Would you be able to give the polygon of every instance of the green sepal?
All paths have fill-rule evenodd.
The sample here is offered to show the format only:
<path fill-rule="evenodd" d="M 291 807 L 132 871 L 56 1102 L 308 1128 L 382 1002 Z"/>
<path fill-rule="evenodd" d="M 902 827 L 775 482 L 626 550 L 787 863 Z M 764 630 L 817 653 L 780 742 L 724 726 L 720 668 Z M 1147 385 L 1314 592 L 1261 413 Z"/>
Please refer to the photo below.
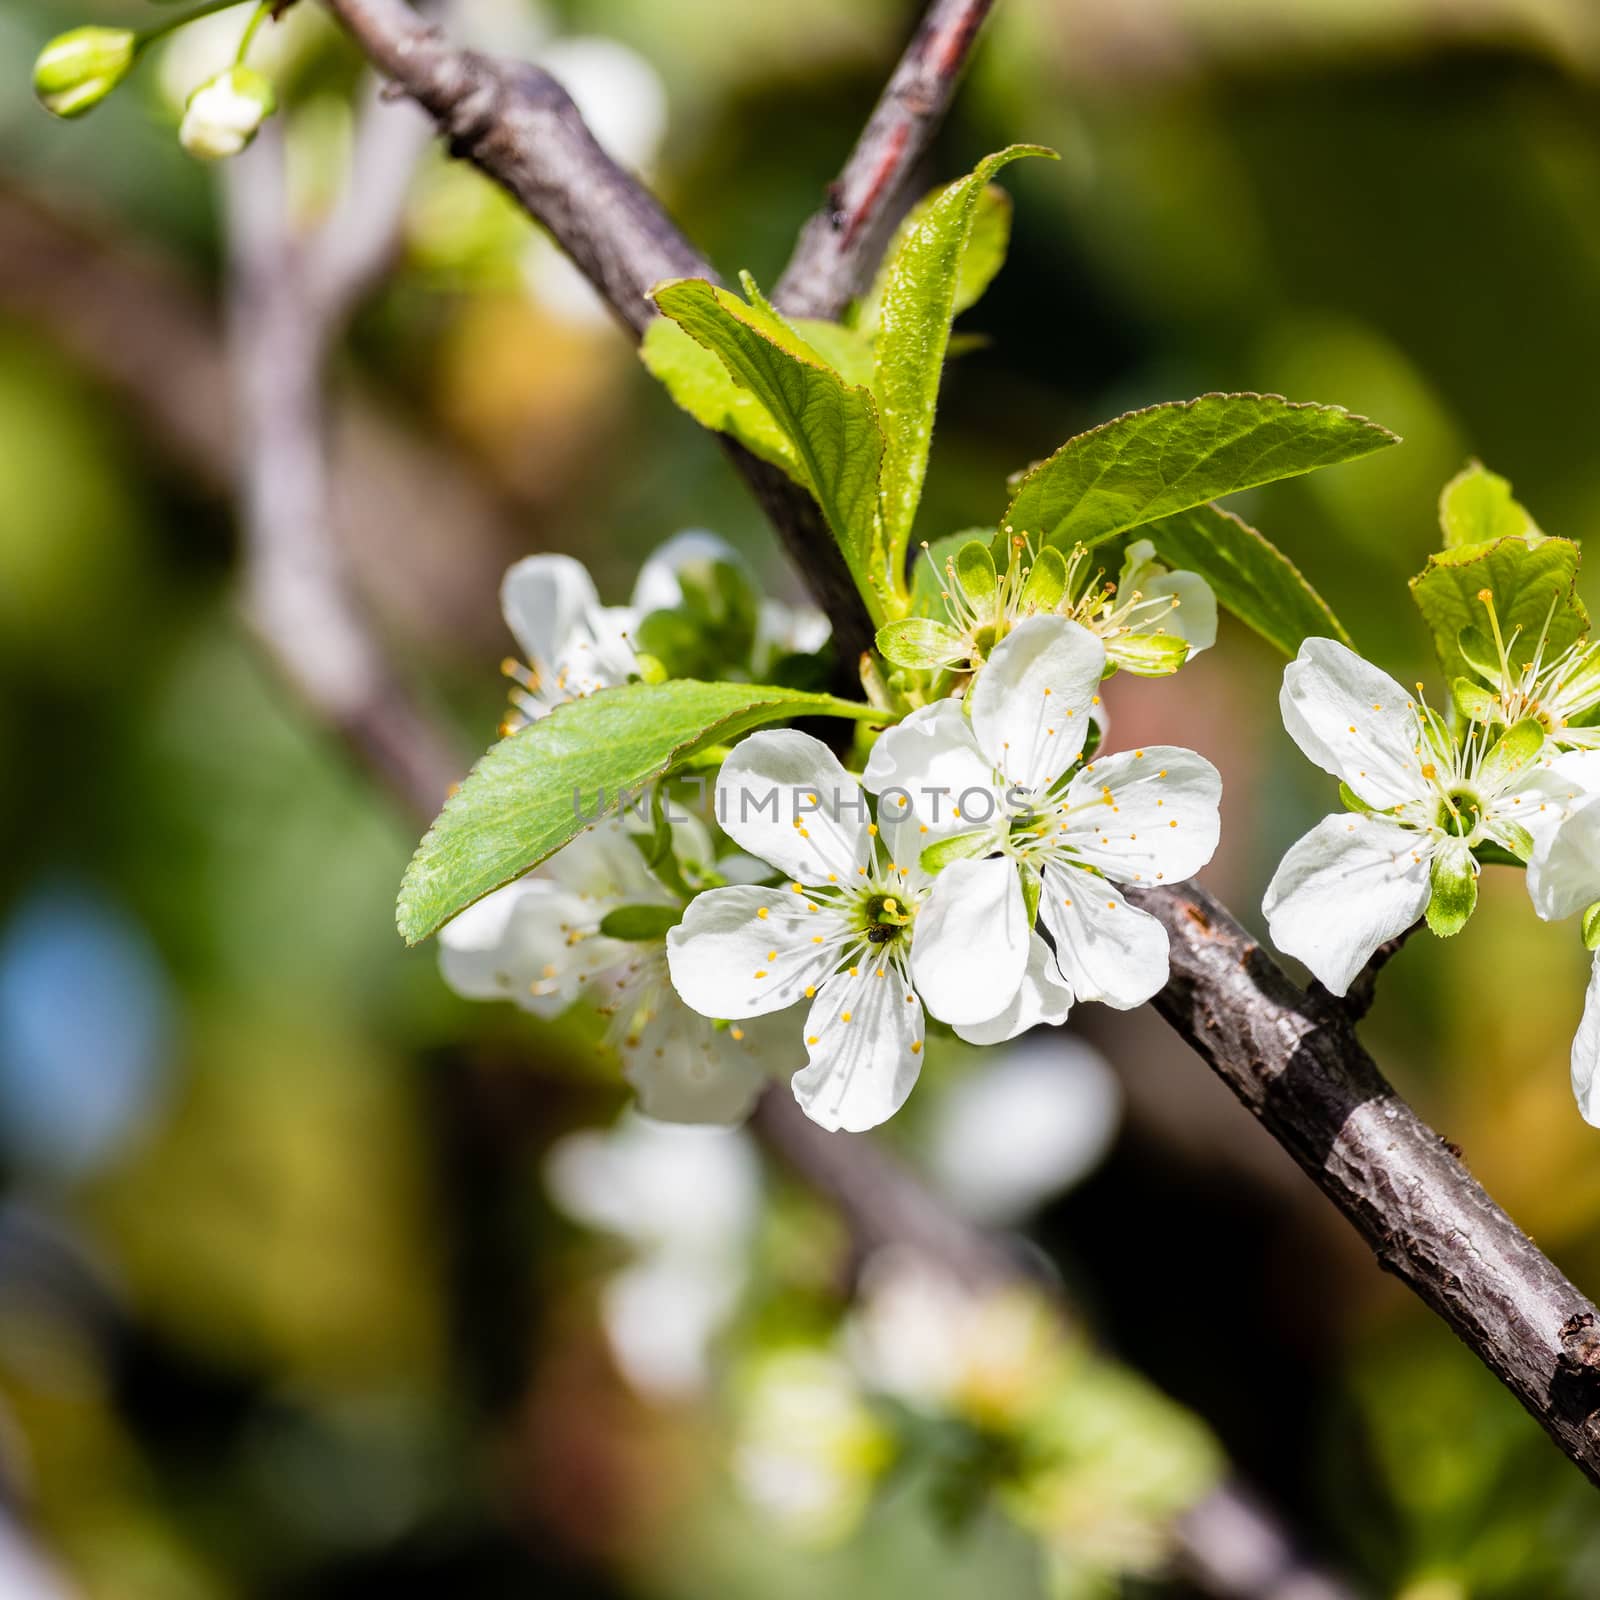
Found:
<path fill-rule="evenodd" d="M 1501 821 L 1494 824 L 1495 841 L 1515 864 L 1524 866 L 1531 858 L 1535 845 L 1532 835 L 1526 828 L 1516 823 Z"/>
<path fill-rule="evenodd" d="M 968 654 L 961 635 L 949 625 L 931 618 L 908 617 L 888 623 L 878 629 L 875 640 L 878 651 L 895 666 L 916 670 L 924 670 L 964 660 Z"/>
<path fill-rule="evenodd" d="M 956 552 L 954 562 L 957 580 L 970 603 L 975 607 L 993 605 L 998 589 L 996 563 L 987 545 L 979 540 L 970 540 Z"/>
<path fill-rule="evenodd" d="M 1456 705 L 1461 712 L 1472 721 L 1483 723 L 1493 722 L 1499 719 L 1501 703 L 1496 693 L 1465 677 L 1456 677 L 1452 684 L 1452 694 Z"/>
<path fill-rule="evenodd" d="M 989 830 L 960 834 L 935 842 L 921 851 L 920 864 L 923 870 L 931 875 L 955 861 L 979 857 L 987 854 L 993 846 L 993 835 Z"/>
<path fill-rule="evenodd" d="M 1020 877 L 1025 909 L 1030 929 L 1036 926 L 1042 891 L 1042 878 L 1038 870 L 1028 862 L 1019 863 L 1020 869 Z"/>
<path fill-rule="evenodd" d="M 1592 952 L 1600 948 L 1600 902 L 1594 902 L 1584 912 L 1582 918 L 1582 934 L 1585 947 Z"/>
<path fill-rule="evenodd" d="M 1342 779 L 1339 784 L 1339 793 L 1341 802 L 1348 811 L 1363 815 L 1372 815 L 1376 809 L 1360 798 Z"/>
<path fill-rule="evenodd" d="M 629 904 L 613 908 L 599 921 L 598 932 L 605 937 L 626 942 L 652 942 L 664 939 L 668 931 L 682 920 L 682 908 L 651 904 Z"/>
<path fill-rule="evenodd" d="M 1061 551 L 1053 546 L 1047 546 L 1040 550 L 1034 559 L 1020 596 L 1020 602 L 1024 611 L 1047 613 L 1054 611 L 1064 597 L 1068 578 L 1067 562 Z"/>
<path fill-rule="evenodd" d="M 1486 755 L 1479 770 L 1478 780 L 1487 790 L 1493 790 L 1517 773 L 1525 769 L 1541 750 L 1545 741 L 1545 730 L 1536 718 L 1528 717 L 1508 728 Z"/>
<path fill-rule="evenodd" d="M 1464 927 L 1477 903 L 1477 868 L 1470 851 L 1461 840 L 1448 840 L 1436 851 L 1430 872 L 1431 896 L 1426 913 L 1427 926 L 1438 938 L 1452 937 Z"/>
<path fill-rule="evenodd" d="M 1492 865 L 1512 867 L 1520 869 L 1524 868 L 1527 863 L 1504 846 L 1489 840 L 1485 840 L 1473 848 L 1472 854 L 1479 863 L 1486 866 Z"/>
<path fill-rule="evenodd" d="M 1188 658 L 1189 648 L 1187 641 L 1175 634 L 1157 633 L 1129 633 L 1106 640 L 1107 661 L 1138 676 L 1155 677 L 1170 675 L 1178 670 Z"/>

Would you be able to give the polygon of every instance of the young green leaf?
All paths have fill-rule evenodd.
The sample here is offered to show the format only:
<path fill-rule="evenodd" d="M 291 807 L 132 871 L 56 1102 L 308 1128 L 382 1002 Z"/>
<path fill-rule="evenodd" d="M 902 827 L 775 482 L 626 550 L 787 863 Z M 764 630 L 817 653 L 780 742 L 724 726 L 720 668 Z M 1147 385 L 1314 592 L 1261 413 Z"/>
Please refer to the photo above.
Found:
<path fill-rule="evenodd" d="M 1117 534 L 1241 490 L 1363 457 L 1398 441 L 1387 429 L 1335 406 L 1290 403 L 1279 396 L 1248 394 L 1212 394 L 1132 412 L 1072 439 L 1024 476 L 1002 521 L 1003 529 L 1065 546 L 1081 541 L 1091 547 Z"/>
<path fill-rule="evenodd" d="M 1287 657 L 1294 657 L 1306 636 L 1331 637 L 1350 646 L 1349 635 L 1322 598 L 1287 557 L 1256 530 L 1231 513 L 1206 504 L 1163 519 L 1146 530 L 1168 567 L 1196 572 L 1210 584 L 1218 603 Z"/>
<path fill-rule="evenodd" d="M 988 184 L 977 195 L 966 249 L 960 255 L 951 316 L 956 318 L 978 301 L 1003 265 L 1009 244 L 1013 208 L 1009 194 L 996 184 Z M 925 221 L 929 212 L 946 191 L 939 188 L 921 199 L 903 219 L 884 255 L 873 285 L 855 308 L 851 324 L 867 336 L 877 333 L 885 290 L 894 263 L 906 239 Z"/>
<path fill-rule="evenodd" d="M 1445 549 L 1488 542 L 1505 537 L 1521 537 L 1534 544 L 1545 537 L 1525 509 L 1513 497 L 1510 482 L 1474 460 L 1446 484 L 1439 499 L 1439 516 Z"/>
<path fill-rule="evenodd" d="M 886 272 L 876 337 L 872 388 L 887 422 L 882 494 L 886 554 L 890 569 L 898 581 L 925 477 L 939 387 L 955 306 L 960 267 L 971 235 L 978 199 L 989 179 L 1007 163 L 1026 155 L 1055 156 L 1037 146 L 1014 146 L 985 158 L 969 176 L 944 188 L 899 242 Z"/>
<path fill-rule="evenodd" d="M 870 391 L 849 383 L 783 320 L 702 279 L 686 279 L 660 285 L 652 292 L 659 309 L 720 359 L 731 375 L 757 398 L 793 449 L 793 476 L 816 498 L 875 623 L 884 621 L 900 583 L 898 571 L 891 576 L 885 562 L 879 507 L 879 476 L 885 443 Z"/>
<path fill-rule="evenodd" d="M 1547 660 L 1588 632 L 1588 616 L 1574 590 L 1579 561 L 1578 546 L 1568 540 L 1551 536 L 1532 546 L 1519 536 L 1446 550 L 1430 557 L 1424 572 L 1410 581 L 1411 593 L 1429 629 L 1447 682 L 1470 674 L 1470 664 L 1461 649 L 1461 634 L 1468 628 L 1483 629 L 1489 617 L 1483 593 L 1493 601 L 1497 623 L 1515 661 L 1526 662 L 1543 636 Z"/>
<path fill-rule="evenodd" d="M 603 812 L 638 799 L 644 790 L 709 746 L 730 741 L 763 724 L 808 715 L 880 720 L 882 712 L 828 696 L 763 686 L 674 680 L 657 685 L 637 684 L 603 690 L 564 705 L 489 749 L 446 803 L 407 867 L 398 900 L 397 923 L 408 944 L 426 937 L 467 906 L 546 859 Z"/>

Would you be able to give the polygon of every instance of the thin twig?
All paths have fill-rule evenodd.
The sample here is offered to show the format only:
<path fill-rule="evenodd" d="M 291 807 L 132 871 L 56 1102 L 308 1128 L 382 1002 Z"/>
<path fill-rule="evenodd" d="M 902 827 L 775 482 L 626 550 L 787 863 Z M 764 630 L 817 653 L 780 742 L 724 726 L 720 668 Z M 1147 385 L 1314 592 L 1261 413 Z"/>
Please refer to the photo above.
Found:
<path fill-rule="evenodd" d="M 993 0 L 935 0 L 928 7 L 837 180 L 830 187 L 828 205 L 805 224 L 795 250 L 774 292 L 774 302 L 791 315 L 833 319 L 864 289 L 906 197 L 907 186 L 942 123 Z"/>

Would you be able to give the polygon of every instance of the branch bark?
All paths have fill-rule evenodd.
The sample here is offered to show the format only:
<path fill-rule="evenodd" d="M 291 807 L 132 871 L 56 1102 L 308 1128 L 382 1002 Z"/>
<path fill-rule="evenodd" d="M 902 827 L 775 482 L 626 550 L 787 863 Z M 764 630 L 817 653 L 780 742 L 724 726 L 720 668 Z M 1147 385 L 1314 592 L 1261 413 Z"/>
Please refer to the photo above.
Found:
<path fill-rule="evenodd" d="M 908 183 L 943 122 L 981 28 L 995 0 L 935 0 L 928 7 L 837 180 L 830 187 L 828 204 L 805 224 L 795 250 L 777 286 L 773 301 L 792 315 L 834 319 L 865 287 L 906 201 Z"/>

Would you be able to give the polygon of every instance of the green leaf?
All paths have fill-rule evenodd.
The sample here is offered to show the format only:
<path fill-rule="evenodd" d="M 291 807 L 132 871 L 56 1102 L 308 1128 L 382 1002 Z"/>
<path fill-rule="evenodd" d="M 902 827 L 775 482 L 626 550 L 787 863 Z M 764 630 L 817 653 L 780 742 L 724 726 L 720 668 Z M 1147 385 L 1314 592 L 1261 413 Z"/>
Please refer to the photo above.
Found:
<path fill-rule="evenodd" d="M 1011 231 L 1012 205 L 1008 192 L 991 183 L 979 191 L 973 213 L 967 245 L 960 257 L 951 316 L 956 317 L 977 303 L 1004 263 Z M 925 221 L 929 212 L 946 191 L 941 188 L 923 197 L 902 220 L 884 256 L 872 287 L 855 308 L 853 325 L 865 335 L 875 334 L 880 322 L 884 293 L 895 262 L 907 238 Z"/>
<path fill-rule="evenodd" d="M 1521 537 L 1534 544 L 1545 537 L 1525 509 L 1513 497 L 1510 482 L 1473 460 L 1444 487 L 1439 500 L 1439 516 L 1445 549 L 1489 542 L 1505 537 Z"/>
<path fill-rule="evenodd" d="M 662 316 L 648 326 L 638 352 L 646 368 L 662 383 L 675 403 L 707 429 L 731 435 L 757 456 L 796 478 L 800 468 L 791 444 L 755 395 L 735 380 L 717 355 L 696 341 L 676 323 Z"/>
<path fill-rule="evenodd" d="M 1462 840 L 1452 839 L 1444 842 L 1435 854 L 1430 871 L 1431 896 L 1426 912 L 1427 926 L 1437 937 L 1448 938 L 1459 932 L 1474 910 L 1477 898 L 1477 869 L 1470 850 Z"/>
<path fill-rule="evenodd" d="M 1278 396 L 1251 394 L 1209 394 L 1190 401 L 1159 405 L 1132 412 L 1072 439 L 1024 476 L 1002 521 L 1002 529 L 1066 546 L 1079 541 L 1092 546 L 1117 534 L 1241 490 L 1362 457 L 1399 441 L 1390 431 L 1338 407 L 1291 403 Z"/>
<path fill-rule="evenodd" d="M 706 281 L 688 278 L 660 285 L 651 293 L 661 311 L 722 360 L 731 375 L 758 399 L 793 449 L 794 466 L 785 469 L 816 498 L 875 623 L 885 620 L 891 597 L 899 592 L 899 573 L 888 574 L 879 515 L 879 477 L 884 445 L 875 403 L 868 389 L 848 383 L 781 319 Z"/>
<path fill-rule="evenodd" d="M 870 339 L 856 329 L 837 323 L 814 319 L 794 318 L 790 324 L 809 346 L 850 383 L 860 386 L 870 386 L 874 363 L 873 345 Z"/>
<path fill-rule="evenodd" d="M 882 712 L 828 696 L 761 686 L 674 680 L 658 685 L 636 684 L 601 691 L 570 702 L 492 747 L 448 800 L 409 864 L 399 894 L 396 923 L 409 944 L 426 937 L 469 905 L 543 861 L 594 821 L 596 809 L 614 810 L 622 797 L 634 797 L 709 746 L 728 742 L 761 725 L 810 714 L 881 721 Z"/>
<path fill-rule="evenodd" d="M 1025 155 L 1055 156 L 1041 147 L 1017 145 L 985 158 L 970 175 L 941 190 L 899 242 L 886 271 L 876 338 L 872 387 L 886 421 L 882 495 L 885 547 L 891 572 L 900 573 L 924 482 L 941 377 L 955 305 L 960 266 L 972 232 L 978 198 L 991 177 L 1006 164 Z"/>
<path fill-rule="evenodd" d="M 617 906 L 605 914 L 597 928 L 602 936 L 626 942 L 651 942 L 664 939 L 669 930 L 681 921 L 683 913 L 680 907 L 644 903 Z"/>
<path fill-rule="evenodd" d="M 1588 632 L 1588 616 L 1575 592 L 1579 548 L 1569 540 L 1550 536 L 1534 546 L 1515 536 L 1489 544 L 1456 547 L 1431 556 L 1423 573 L 1410 580 L 1411 593 L 1429 629 L 1447 682 L 1470 674 L 1472 666 L 1460 648 L 1463 629 L 1482 629 L 1489 618 L 1481 593 L 1491 594 L 1498 624 L 1514 662 L 1527 662 L 1543 635 L 1546 660 Z"/>
<path fill-rule="evenodd" d="M 967 652 L 960 634 L 948 624 L 932 618 L 908 617 L 890 622 L 878 629 L 875 642 L 878 650 L 892 665 L 914 670 L 924 670 L 967 659 Z"/>
<path fill-rule="evenodd" d="M 1210 584 L 1218 603 L 1287 657 L 1294 657 L 1305 637 L 1326 636 L 1351 645 L 1349 634 L 1294 564 L 1271 542 L 1230 512 L 1206 504 L 1161 520 L 1146 531 L 1168 567 L 1196 572 Z"/>

